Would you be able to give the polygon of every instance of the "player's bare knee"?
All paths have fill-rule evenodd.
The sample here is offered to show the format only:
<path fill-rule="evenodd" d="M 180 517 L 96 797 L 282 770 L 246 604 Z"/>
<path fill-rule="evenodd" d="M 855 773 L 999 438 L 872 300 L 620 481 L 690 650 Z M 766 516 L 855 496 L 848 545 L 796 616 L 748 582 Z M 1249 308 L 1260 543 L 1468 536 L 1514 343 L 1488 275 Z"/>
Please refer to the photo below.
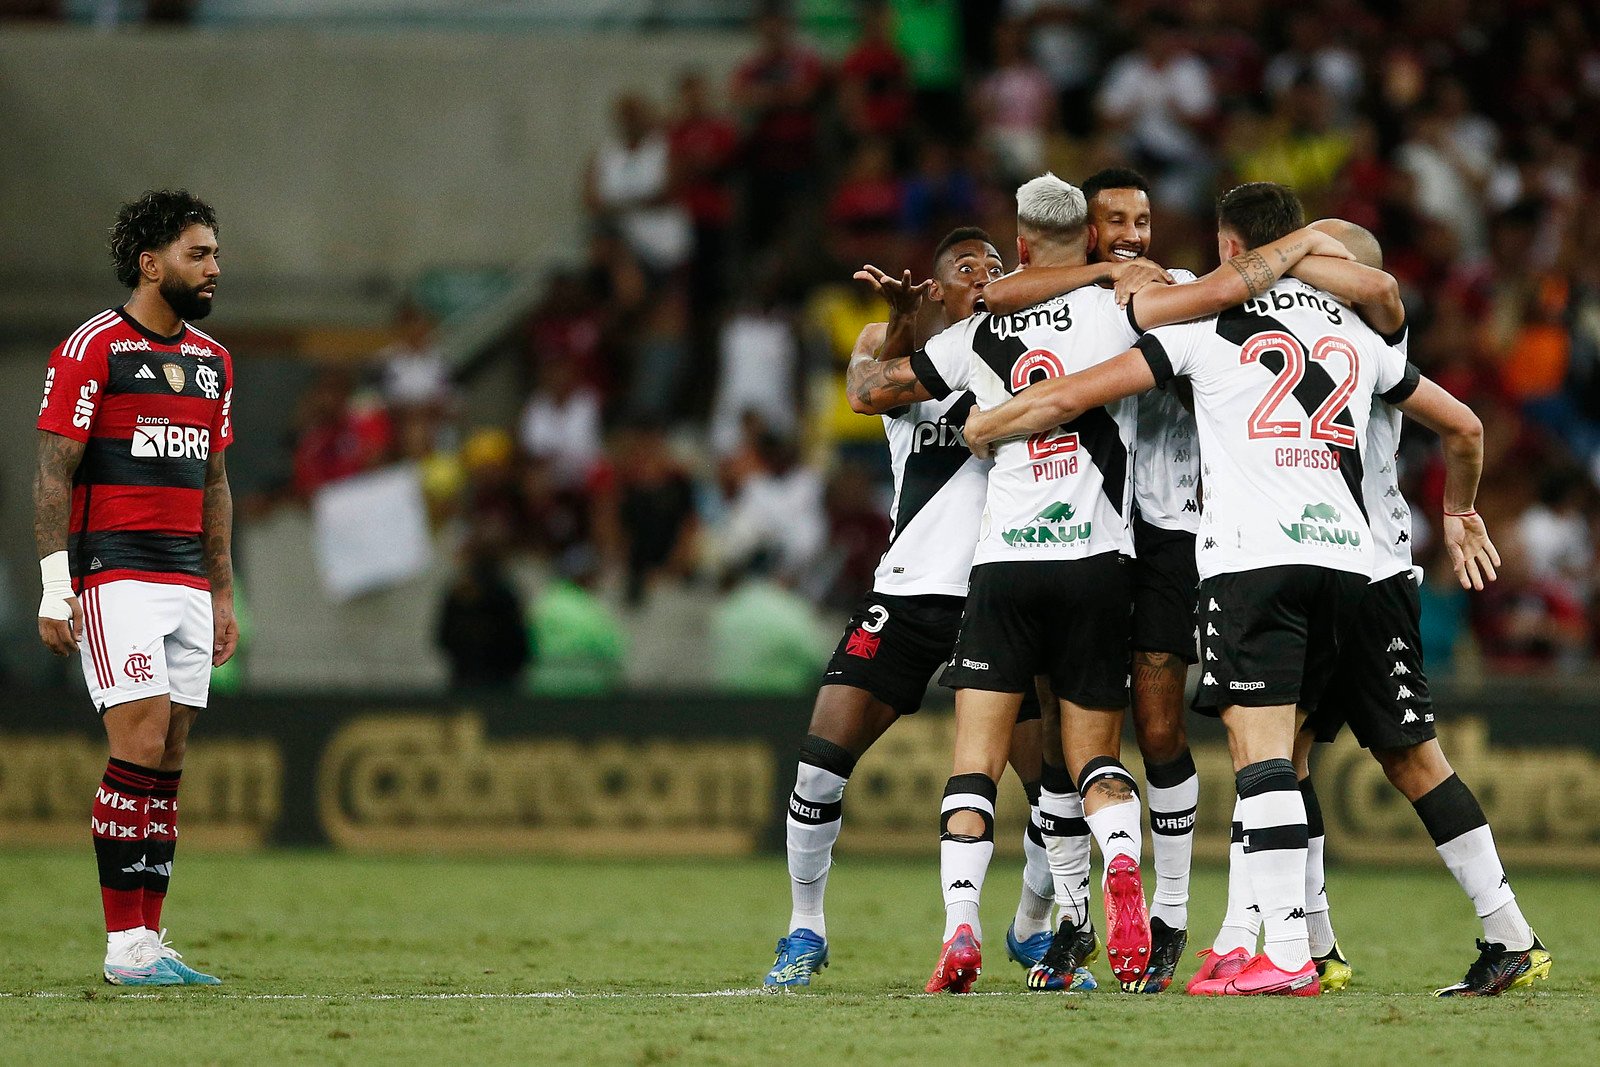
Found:
<path fill-rule="evenodd" d="M 1187 736 L 1181 722 L 1159 721 L 1136 722 L 1136 735 L 1141 754 L 1147 763 L 1166 763 L 1178 758 L 1187 747 Z"/>

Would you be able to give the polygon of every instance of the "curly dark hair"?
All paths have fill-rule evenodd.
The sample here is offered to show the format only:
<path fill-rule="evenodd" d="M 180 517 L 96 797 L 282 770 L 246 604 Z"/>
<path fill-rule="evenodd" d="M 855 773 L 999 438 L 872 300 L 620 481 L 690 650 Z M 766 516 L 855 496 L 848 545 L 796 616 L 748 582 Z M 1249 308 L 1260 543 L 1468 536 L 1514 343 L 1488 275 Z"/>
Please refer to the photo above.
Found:
<path fill-rule="evenodd" d="M 203 224 L 216 232 L 218 228 L 215 212 L 208 204 L 184 190 L 149 190 L 135 201 L 122 205 L 110 233 L 110 252 L 118 282 L 131 289 L 137 286 L 140 277 L 139 258 L 142 253 L 166 248 L 191 224 Z"/>

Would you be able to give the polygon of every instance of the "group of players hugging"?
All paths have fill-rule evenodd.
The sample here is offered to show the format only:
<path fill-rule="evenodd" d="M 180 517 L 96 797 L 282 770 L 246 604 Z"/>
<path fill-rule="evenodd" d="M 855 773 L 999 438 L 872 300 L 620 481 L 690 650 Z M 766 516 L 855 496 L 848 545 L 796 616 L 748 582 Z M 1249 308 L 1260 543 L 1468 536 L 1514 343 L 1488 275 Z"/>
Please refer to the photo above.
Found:
<path fill-rule="evenodd" d="M 853 410 L 883 418 L 894 475 L 892 538 L 822 680 L 785 824 L 792 897 L 788 932 L 763 983 L 776 989 L 805 985 L 829 962 L 824 897 L 844 794 L 856 762 L 900 715 L 916 713 L 931 677 L 955 691 L 954 762 L 939 810 L 943 944 L 926 990 L 965 993 L 981 973 L 979 901 L 992 853 L 997 783 L 1009 761 L 1023 784 L 1030 807 L 1022 888 L 1006 955 L 1024 967 L 1029 990 L 1091 991 L 1102 946 L 1090 910 L 1091 837 L 1102 855 L 1103 951 L 1124 992 L 1160 993 L 1173 981 L 1188 941 L 1188 882 L 1199 791 L 1183 698 L 1191 664 L 1200 675 L 1192 707 L 1225 725 L 1235 774 L 1227 910 L 1186 989 L 1191 995 L 1314 995 L 1343 988 L 1352 980 L 1331 924 L 1323 870 L 1324 822 L 1307 763 L 1312 744 L 1332 741 L 1346 724 L 1414 809 L 1479 917 L 1485 934 L 1463 979 L 1437 990 L 1436 996 L 1492 996 L 1547 976 L 1553 962 L 1519 909 L 1482 808 L 1441 752 L 1421 654 L 1418 582 L 1410 554 L 1410 513 L 1398 486 L 1397 451 L 1403 413 L 1440 435 L 1445 466 L 1442 537 L 1463 589 L 1494 580 L 1498 554 L 1473 506 L 1482 465 L 1482 427 L 1475 416 L 1407 360 L 1407 315 L 1373 234 L 1340 219 L 1307 224 L 1295 192 L 1273 182 L 1234 187 L 1217 202 L 1217 246 L 1221 265 L 1207 276 L 1165 270 L 1151 260 L 1150 186 L 1126 169 L 1093 174 L 1080 189 L 1048 173 L 1017 189 L 1017 272 L 980 229 L 959 228 L 939 243 L 931 278 L 916 285 L 870 265 L 856 275 L 886 298 L 890 320 L 863 330 L 852 357 L 847 385 Z M 1130 706 L 1145 773 L 1155 890 L 1146 903 L 1141 786 L 1120 758 L 1125 709 Z"/>

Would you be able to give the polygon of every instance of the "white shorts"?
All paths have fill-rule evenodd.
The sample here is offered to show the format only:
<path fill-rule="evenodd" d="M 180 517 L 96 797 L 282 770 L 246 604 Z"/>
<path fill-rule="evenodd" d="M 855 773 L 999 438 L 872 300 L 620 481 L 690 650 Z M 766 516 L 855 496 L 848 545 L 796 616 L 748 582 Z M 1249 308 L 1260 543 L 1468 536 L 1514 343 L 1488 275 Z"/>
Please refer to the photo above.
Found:
<path fill-rule="evenodd" d="M 206 707 L 209 691 L 214 641 L 211 593 L 185 585 L 119 579 L 90 588 L 79 595 L 84 614 L 84 638 L 80 643 L 80 656 L 92 700 L 99 711 L 134 700 L 170 693 L 171 701 L 199 708 Z"/>

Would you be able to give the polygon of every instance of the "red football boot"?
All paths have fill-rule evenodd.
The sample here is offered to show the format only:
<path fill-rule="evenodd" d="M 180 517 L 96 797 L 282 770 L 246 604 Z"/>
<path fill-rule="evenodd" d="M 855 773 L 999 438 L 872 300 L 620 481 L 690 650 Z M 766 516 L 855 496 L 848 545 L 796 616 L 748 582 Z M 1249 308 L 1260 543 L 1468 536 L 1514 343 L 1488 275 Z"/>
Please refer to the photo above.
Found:
<path fill-rule="evenodd" d="M 981 948 L 970 925 L 961 923 L 948 941 L 944 943 L 938 965 L 925 986 L 925 993 L 948 991 L 955 994 L 969 993 L 981 970 Z"/>

